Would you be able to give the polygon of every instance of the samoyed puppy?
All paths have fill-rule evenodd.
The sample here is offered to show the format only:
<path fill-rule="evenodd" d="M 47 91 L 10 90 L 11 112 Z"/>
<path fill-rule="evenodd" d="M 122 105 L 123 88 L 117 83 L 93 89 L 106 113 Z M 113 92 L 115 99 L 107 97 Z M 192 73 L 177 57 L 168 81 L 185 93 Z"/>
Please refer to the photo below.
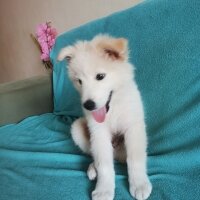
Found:
<path fill-rule="evenodd" d="M 148 198 L 152 190 L 152 186 L 148 177 L 146 168 L 147 152 L 146 154 L 147 142 L 143 107 L 139 90 L 134 79 L 133 65 L 128 60 L 128 41 L 124 38 L 114 38 L 107 35 L 98 35 L 90 41 L 78 41 L 72 46 L 68 46 L 62 49 L 58 56 L 58 60 L 62 61 L 65 57 L 68 62 L 68 70 L 69 76 L 80 95 L 85 117 L 77 119 L 72 125 L 71 131 L 73 140 L 80 148 L 84 152 L 92 155 L 94 160 L 88 169 L 88 175 L 91 180 L 97 177 L 96 189 L 92 192 L 92 200 L 113 200 L 115 187 L 114 166 L 114 159 L 127 162 L 130 192 L 132 196 L 139 200 L 143 200 Z"/>

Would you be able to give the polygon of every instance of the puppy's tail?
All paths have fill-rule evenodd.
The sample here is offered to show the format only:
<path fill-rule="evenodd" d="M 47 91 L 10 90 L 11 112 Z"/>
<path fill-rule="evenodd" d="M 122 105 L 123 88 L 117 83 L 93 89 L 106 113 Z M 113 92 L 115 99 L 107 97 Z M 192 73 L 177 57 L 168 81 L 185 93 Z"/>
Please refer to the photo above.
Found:
<path fill-rule="evenodd" d="M 89 131 L 88 129 L 86 120 L 84 118 L 80 118 L 76 120 L 75 120 L 73 124 L 72 125 L 71 130 L 71 134 L 74 141 L 77 146 L 79 146 L 80 149 L 85 153 L 90 154 L 90 136 Z"/>

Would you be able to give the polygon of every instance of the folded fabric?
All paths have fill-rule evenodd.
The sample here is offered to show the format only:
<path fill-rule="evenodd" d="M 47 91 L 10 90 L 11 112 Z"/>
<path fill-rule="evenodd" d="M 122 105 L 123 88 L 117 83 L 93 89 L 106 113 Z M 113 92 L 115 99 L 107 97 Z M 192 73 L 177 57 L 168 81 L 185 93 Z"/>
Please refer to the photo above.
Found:
<path fill-rule="evenodd" d="M 89 165 L 92 161 L 90 157 L 82 154 L 78 148 L 74 146 L 74 144 L 69 133 L 72 120 L 69 118 L 58 116 L 51 113 L 28 118 L 18 124 L 8 125 L 0 128 L 0 200 L 25 200 L 29 199 L 34 200 L 41 200 L 45 199 L 52 200 L 62 200 L 66 199 L 79 200 L 90 200 L 90 194 L 94 188 L 95 184 L 95 181 L 89 181 L 86 172 Z M 116 164 L 117 172 L 116 180 L 118 184 L 117 189 L 118 199 L 131 199 L 127 187 L 126 166 L 118 164 Z"/>
<path fill-rule="evenodd" d="M 200 200 L 200 194 L 199 186 L 200 180 L 200 125 L 199 121 L 200 109 L 200 0 L 148 0 L 137 6 L 90 23 L 63 34 L 57 40 L 51 56 L 54 66 L 53 78 L 54 96 L 54 114 L 47 114 L 29 118 L 18 124 L 0 127 L 0 200 L 7 199 L 11 200 L 18 199 L 43 199 L 54 200 L 65 199 L 82 200 L 91 199 L 91 192 L 96 184 L 87 180 L 86 169 L 92 158 L 83 154 L 75 147 L 70 135 L 70 125 L 75 118 L 82 115 L 79 97 L 72 85 L 66 73 L 65 61 L 57 62 L 57 56 L 62 47 L 72 44 L 77 40 L 88 39 L 99 33 L 106 33 L 118 37 L 124 37 L 129 40 L 130 60 L 135 66 L 135 78 L 141 92 L 144 105 L 149 144 L 148 149 L 148 173 L 153 186 L 153 191 L 149 199 L 156 200 L 164 199 L 169 200 Z M 126 166 L 116 163 L 116 200 L 125 200 L 132 199 L 129 193 Z"/>

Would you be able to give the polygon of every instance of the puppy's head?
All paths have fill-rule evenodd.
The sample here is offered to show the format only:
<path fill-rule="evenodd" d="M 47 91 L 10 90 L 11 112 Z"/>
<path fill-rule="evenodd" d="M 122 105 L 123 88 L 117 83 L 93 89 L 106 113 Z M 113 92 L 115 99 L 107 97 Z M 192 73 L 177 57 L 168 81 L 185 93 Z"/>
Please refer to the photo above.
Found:
<path fill-rule="evenodd" d="M 113 38 L 106 35 L 98 35 L 90 41 L 78 41 L 75 45 L 66 47 L 62 49 L 58 56 L 58 60 L 62 60 L 66 58 L 68 62 L 68 70 L 69 76 L 73 82 L 78 91 L 80 92 L 82 101 L 83 107 L 85 111 L 91 113 L 97 122 L 104 122 L 105 116 L 109 109 L 110 103 L 112 99 L 112 95 L 124 84 L 132 78 L 132 68 L 128 62 L 128 43 L 126 39 L 122 38 Z"/>

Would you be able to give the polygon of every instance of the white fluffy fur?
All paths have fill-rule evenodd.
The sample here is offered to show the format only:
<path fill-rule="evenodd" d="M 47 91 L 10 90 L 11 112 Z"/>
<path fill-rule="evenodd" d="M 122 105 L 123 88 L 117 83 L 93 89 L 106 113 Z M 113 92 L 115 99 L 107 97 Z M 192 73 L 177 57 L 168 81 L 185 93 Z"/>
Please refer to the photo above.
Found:
<path fill-rule="evenodd" d="M 66 56 L 69 61 L 69 75 L 75 86 L 80 93 L 82 102 L 84 102 L 88 99 L 92 99 L 96 104 L 98 109 L 106 104 L 110 91 L 114 91 L 110 103 L 110 108 L 106 115 L 106 120 L 102 123 L 96 122 L 89 111 L 83 108 L 85 114 L 85 118 L 81 118 L 75 121 L 72 126 L 72 137 L 75 142 L 84 152 L 92 155 L 94 159 L 94 163 L 89 166 L 88 175 L 90 179 L 94 179 L 98 173 L 96 188 L 92 193 L 92 200 L 112 200 L 114 197 L 115 182 L 114 173 L 113 159 L 126 160 L 128 167 L 129 182 L 130 192 L 132 196 L 139 200 L 147 199 L 151 193 L 152 187 L 147 175 L 146 168 L 146 152 L 147 142 L 142 101 L 136 84 L 133 75 L 133 67 L 128 61 L 128 53 L 127 40 L 122 38 L 113 38 L 106 35 L 99 35 L 90 41 L 79 41 L 73 46 L 69 46 L 61 50 L 58 59 L 62 61 Z M 119 132 L 124 135 L 124 144 L 114 149 L 111 142 L 114 135 Z M 98 81 L 95 78 L 97 73 L 106 73 L 104 80 Z M 110 54 L 105 51 L 107 49 L 111 50 L 118 54 Z M 78 79 L 82 80 L 82 85 L 79 84 Z"/>

